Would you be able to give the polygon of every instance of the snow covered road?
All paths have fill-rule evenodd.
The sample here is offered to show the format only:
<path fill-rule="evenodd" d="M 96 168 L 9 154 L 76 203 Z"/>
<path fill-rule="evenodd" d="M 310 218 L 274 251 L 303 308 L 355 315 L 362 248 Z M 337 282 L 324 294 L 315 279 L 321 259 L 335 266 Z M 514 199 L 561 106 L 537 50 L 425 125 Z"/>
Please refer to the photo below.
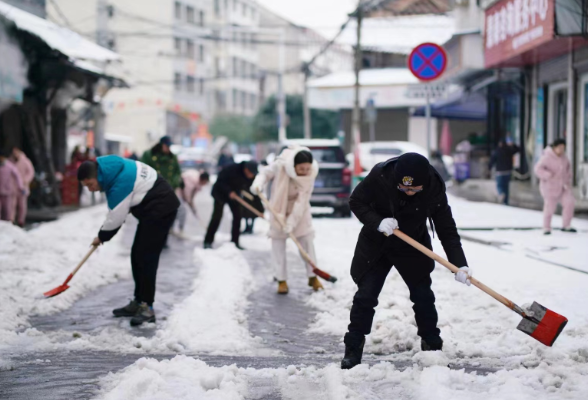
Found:
<path fill-rule="evenodd" d="M 479 228 L 539 228 L 541 213 L 494 205 L 451 199 L 459 227 L 468 228 L 463 234 L 477 241 L 464 241 L 464 249 L 476 277 L 521 305 L 537 301 L 571 320 L 553 348 L 547 348 L 516 330 L 519 317 L 477 289 L 458 284 L 442 265 L 432 273 L 445 348 L 443 354 L 421 353 L 407 288 L 393 269 L 380 298 L 373 329 L 366 343 L 365 365 L 343 372 L 338 366 L 355 286 L 348 273 L 360 224 L 355 220 L 315 219 L 318 265 L 340 279 L 336 284 L 326 284 L 326 290 L 312 295 L 305 281 L 302 263 L 290 246 L 291 292 L 287 297 L 274 295 L 269 248 L 263 220 L 256 223 L 256 236 L 244 237 L 243 244 L 248 250 L 241 253 L 228 246 L 220 247 L 227 235 L 219 236 L 219 248 L 213 251 L 201 251 L 202 226 L 192 219 L 190 233 L 194 241 L 171 238 L 172 251 L 163 254 L 156 301 L 157 325 L 133 330 L 126 325 L 127 321 L 110 318 L 110 309 L 125 299 L 129 293 L 128 233 L 106 247 L 75 279 L 70 290 L 54 300 L 39 300 L 35 296 L 60 282 L 84 250 L 103 212 L 100 208 L 81 211 L 24 235 L 10 227 L 0 226 L 0 247 L 10 249 L 0 255 L 3 296 L 2 320 L 0 327 L 0 395 L 1 399 L 56 398 L 65 393 L 80 399 L 471 399 L 588 399 L 588 275 L 528 257 L 533 253 L 546 260 L 584 269 L 588 256 L 588 221 L 575 220 L 574 225 L 582 231 L 577 236 L 555 231 L 551 238 L 545 238 L 540 230 L 468 230 Z M 202 196 L 199 209 L 208 217 L 210 201 Z M 435 250 L 443 254 L 439 242 L 435 241 Z"/>

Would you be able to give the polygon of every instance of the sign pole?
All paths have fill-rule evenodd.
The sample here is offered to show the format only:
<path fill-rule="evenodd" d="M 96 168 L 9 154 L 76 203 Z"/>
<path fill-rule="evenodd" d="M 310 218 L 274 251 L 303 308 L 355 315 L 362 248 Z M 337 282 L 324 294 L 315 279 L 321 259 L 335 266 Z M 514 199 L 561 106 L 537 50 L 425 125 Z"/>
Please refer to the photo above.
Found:
<path fill-rule="evenodd" d="M 430 158 L 431 150 L 431 117 L 430 86 L 428 83 L 426 86 L 425 84 L 426 100 L 426 107 L 425 111 L 426 121 L 427 143 L 427 150 Z"/>

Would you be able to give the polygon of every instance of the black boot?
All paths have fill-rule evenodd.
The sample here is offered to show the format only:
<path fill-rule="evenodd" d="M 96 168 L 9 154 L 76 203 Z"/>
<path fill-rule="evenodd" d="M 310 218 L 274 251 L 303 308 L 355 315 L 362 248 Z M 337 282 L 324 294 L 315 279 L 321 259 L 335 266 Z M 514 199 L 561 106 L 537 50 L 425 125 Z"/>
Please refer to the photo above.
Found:
<path fill-rule="evenodd" d="M 232 242 L 234 243 L 236 248 L 239 250 L 245 250 L 245 248 L 244 248 L 238 243 Z"/>
<path fill-rule="evenodd" d="M 365 342 L 365 338 L 362 338 L 360 342 L 351 340 L 348 333 L 345 338 L 345 344 L 346 344 L 344 357 L 341 362 L 341 369 L 350 369 L 361 363 L 362 355 Z"/>
<path fill-rule="evenodd" d="M 204 249 L 212 249 L 213 247 L 212 248 L 212 243 L 206 243 L 205 241 L 204 245 Z"/>
<path fill-rule="evenodd" d="M 441 351 L 443 346 L 443 340 L 440 338 L 435 338 L 433 339 L 428 339 L 426 342 L 423 338 L 421 341 L 421 350 L 424 351 Z"/>
<path fill-rule="evenodd" d="M 139 303 L 135 300 L 131 300 L 129 304 L 121 308 L 115 309 L 113 311 L 114 316 L 117 317 L 133 317 L 137 312 L 139 308 Z"/>
<path fill-rule="evenodd" d="M 136 313 L 131 320 L 130 323 L 131 326 L 138 326 L 144 323 L 155 323 L 156 321 L 155 314 L 152 307 L 148 306 L 146 302 L 142 302 L 139 307 Z"/>

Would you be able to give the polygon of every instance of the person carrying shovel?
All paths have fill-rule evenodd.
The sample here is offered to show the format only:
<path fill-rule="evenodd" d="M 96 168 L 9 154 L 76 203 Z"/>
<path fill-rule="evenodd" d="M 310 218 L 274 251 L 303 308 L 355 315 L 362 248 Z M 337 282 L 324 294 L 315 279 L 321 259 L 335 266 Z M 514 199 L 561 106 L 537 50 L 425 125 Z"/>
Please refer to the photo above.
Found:
<path fill-rule="evenodd" d="M 442 179 L 426 158 L 416 153 L 407 153 L 401 156 L 376 165 L 365 179 L 355 189 L 350 198 L 350 209 L 364 225 L 359 236 L 351 268 L 351 276 L 358 286 L 350 313 L 350 323 L 344 339 L 345 355 L 341 363 L 341 369 L 349 369 L 361 363 L 365 336 L 370 333 L 379 295 L 389 272 L 394 265 L 409 289 L 422 350 L 442 350 L 443 343 L 437 325 L 438 317 L 435 305 L 435 297 L 431 287 L 431 274 L 435 266 L 434 261 L 394 235 L 394 230 L 400 228 L 408 236 L 428 248 L 433 249 L 427 227 L 427 219 L 437 232 L 450 262 L 457 266 L 461 266 L 455 276 L 456 280 L 469 286 L 472 273 L 468 267 L 446 194 L 446 188 Z"/>
<path fill-rule="evenodd" d="M 287 283 L 286 248 L 286 240 L 291 233 L 295 236 L 302 247 L 309 255 L 311 259 L 316 260 L 313 241 L 314 235 L 310 205 L 310 200 L 318 170 L 318 165 L 308 148 L 298 146 L 286 148 L 274 162 L 261 170 L 250 188 L 251 193 L 257 195 L 263 192 L 265 186 L 269 181 L 273 181 L 271 191 L 270 208 L 279 215 L 272 214 L 270 222 L 270 236 L 272 240 L 272 253 L 275 266 L 275 276 L 278 281 L 278 294 L 287 294 L 289 290 Z M 324 288 L 315 274 L 311 265 L 306 262 L 308 284 L 316 291 Z M 286 224 L 282 224 L 276 218 L 284 219 Z"/>
<path fill-rule="evenodd" d="M 126 159 L 113 155 L 100 157 L 95 161 L 84 161 L 78 169 L 78 180 L 92 192 L 102 191 L 106 195 L 109 211 L 108 215 L 92 245 L 98 246 L 110 240 L 118 232 L 130 211 L 139 221 L 131 252 L 131 261 L 135 287 L 134 298 L 127 306 L 113 310 L 114 317 L 132 317 L 130 322 L 133 327 L 148 322 L 155 322 L 155 314 L 153 310 L 157 271 L 161 252 L 165 243 L 170 229 L 175 219 L 180 202 L 170 184 L 152 168 L 140 162 Z"/>

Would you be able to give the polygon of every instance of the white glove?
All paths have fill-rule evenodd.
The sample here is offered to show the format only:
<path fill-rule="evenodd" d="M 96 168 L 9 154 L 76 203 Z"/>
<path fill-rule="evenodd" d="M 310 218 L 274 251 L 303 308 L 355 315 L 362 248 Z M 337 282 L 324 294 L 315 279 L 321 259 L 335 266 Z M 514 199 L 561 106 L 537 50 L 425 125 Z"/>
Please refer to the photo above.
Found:
<path fill-rule="evenodd" d="M 393 235 L 393 231 L 399 227 L 398 225 L 398 221 L 396 219 L 392 218 L 387 218 L 382 220 L 378 228 L 378 232 L 379 231 L 388 235 L 388 236 Z"/>
<path fill-rule="evenodd" d="M 293 232 L 293 227 L 291 225 L 287 224 L 283 227 L 283 232 L 288 235 Z"/>
<path fill-rule="evenodd" d="M 254 195 L 258 195 L 263 192 L 263 185 L 262 185 L 258 183 L 254 182 L 252 186 L 249 188 L 250 192 Z"/>
<path fill-rule="evenodd" d="M 469 278 L 473 275 L 473 273 L 469 267 L 465 266 L 464 267 L 460 267 L 458 272 L 455 275 L 455 280 L 468 286 L 470 286 L 471 282 Z"/>

